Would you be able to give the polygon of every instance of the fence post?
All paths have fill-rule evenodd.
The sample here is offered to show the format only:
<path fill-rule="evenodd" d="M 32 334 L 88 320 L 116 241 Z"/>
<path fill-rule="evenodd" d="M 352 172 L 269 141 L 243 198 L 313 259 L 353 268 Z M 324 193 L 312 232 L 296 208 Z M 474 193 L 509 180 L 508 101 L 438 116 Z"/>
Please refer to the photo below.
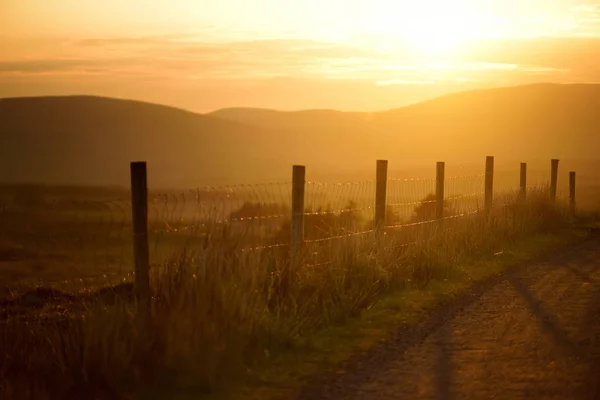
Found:
<path fill-rule="evenodd" d="M 527 184 L 527 163 L 521 163 L 520 166 L 520 190 L 519 195 L 521 200 L 525 200 L 526 198 Z"/>
<path fill-rule="evenodd" d="M 552 159 L 551 162 L 551 173 L 550 192 L 550 196 L 552 201 L 556 201 L 557 189 L 557 184 L 558 170 L 559 160 L 557 159 Z"/>
<path fill-rule="evenodd" d="M 445 175 L 445 162 L 437 162 L 436 169 L 436 218 L 440 223 L 443 219 L 444 215 L 444 197 Z"/>
<path fill-rule="evenodd" d="M 485 202 L 484 206 L 487 213 L 492 209 L 493 194 L 493 189 L 494 167 L 494 156 L 486 156 L 485 179 Z"/>
<path fill-rule="evenodd" d="M 377 160 L 376 165 L 376 182 L 375 205 L 375 209 L 374 228 L 376 232 L 381 233 L 385 225 L 386 211 L 387 182 L 388 161 L 386 160 Z"/>
<path fill-rule="evenodd" d="M 573 214 L 575 212 L 576 196 L 575 197 L 576 189 L 576 172 L 574 171 L 570 171 L 569 174 L 569 203 L 571 211 Z"/>
<path fill-rule="evenodd" d="M 304 238 L 305 188 L 305 184 L 306 170 L 305 166 L 297 165 L 293 166 L 292 187 L 292 208 L 291 231 L 291 245 L 292 259 L 293 263 L 299 262 L 301 257 Z"/>
<path fill-rule="evenodd" d="M 147 171 L 146 162 L 132 162 L 130 165 L 131 183 L 132 218 L 133 228 L 133 240 L 135 271 L 135 290 L 138 301 L 145 302 L 149 299 L 150 292 L 149 277 L 149 271 L 150 267 L 149 262 L 148 225 L 148 216 Z"/>

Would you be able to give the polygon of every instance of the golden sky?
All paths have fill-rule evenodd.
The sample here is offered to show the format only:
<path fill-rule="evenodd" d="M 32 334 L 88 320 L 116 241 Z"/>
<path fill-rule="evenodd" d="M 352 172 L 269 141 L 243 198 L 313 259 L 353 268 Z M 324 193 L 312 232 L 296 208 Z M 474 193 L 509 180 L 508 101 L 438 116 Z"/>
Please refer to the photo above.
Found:
<path fill-rule="evenodd" d="M 132 98 L 174 105 L 202 112 L 230 106 L 264 107 L 286 109 L 315 108 L 333 108 L 345 110 L 376 110 L 396 107 L 452 91 L 537 82 L 600 82 L 600 1 L 570 0 L 412 0 L 218 0 L 0 0 L 0 97 L 40 95 L 87 94 Z"/>

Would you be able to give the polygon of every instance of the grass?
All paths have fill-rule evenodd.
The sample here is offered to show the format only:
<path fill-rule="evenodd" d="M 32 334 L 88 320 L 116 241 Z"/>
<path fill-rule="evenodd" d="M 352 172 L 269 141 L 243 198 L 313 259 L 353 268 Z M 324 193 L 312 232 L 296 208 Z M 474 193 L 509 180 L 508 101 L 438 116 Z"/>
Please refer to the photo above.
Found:
<path fill-rule="evenodd" d="M 488 215 L 445 221 L 443 228 L 432 226 L 415 233 L 415 239 L 428 238 L 412 246 L 399 247 L 399 236 L 392 231 L 377 240 L 372 236 L 362 236 L 333 242 L 319 249 L 333 262 L 314 267 L 293 268 L 285 252 L 278 249 L 235 256 L 224 243 L 209 244 L 200 250 L 190 247 L 152 271 L 151 282 L 153 296 L 148 306 L 123 297 L 88 296 L 54 312 L 36 312 L 25 317 L 9 314 L 0 325 L 0 399 L 116 398 L 219 398 L 223 397 L 268 399 L 294 389 L 310 376 L 335 366 L 355 352 L 368 349 L 403 323 L 414 323 L 438 302 L 466 289 L 474 281 L 485 278 L 520 260 L 527 259 L 557 244 L 578 237 L 572 233 L 558 233 L 571 224 L 563 206 L 551 203 L 544 192 L 531 192 L 524 203 L 513 203 L 495 209 Z"/>
<path fill-rule="evenodd" d="M 213 398 L 260 399 L 274 399 L 283 398 L 297 390 L 309 379 L 327 372 L 343 373 L 342 363 L 390 338 L 402 325 L 418 323 L 436 306 L 466 291 L 474 283 L 496 274 L 521 262 L 530 260 L 554 247 L 567 245 L 581 240 L 585 234 L 578 230 L 568 230 L 558 233 L 550 233 L 533 235 L 520 243 L 509 245 L 499 257 L 490 254 L 461 266 L 461 273 L 451 274 L 449 278 L 432 280 L 425 288 L 412 288 L 396 292 L 383 297 L 355 318 L 342 325 L 324 329 L 308 339 L 305 346 L 270 360 L 269 364 L 254 372 L 254 379 L 241 386 L 236 387 L 224 395 L 218 394 Z M 190 394 L 180 398 L 194 398 Z"/>

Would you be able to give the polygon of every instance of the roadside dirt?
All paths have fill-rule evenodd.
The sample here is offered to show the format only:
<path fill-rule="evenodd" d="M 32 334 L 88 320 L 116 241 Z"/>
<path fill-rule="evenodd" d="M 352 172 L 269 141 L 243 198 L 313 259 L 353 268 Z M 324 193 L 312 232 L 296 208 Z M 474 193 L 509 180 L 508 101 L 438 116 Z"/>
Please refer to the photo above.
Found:
<path fill-rule="evenodd" d="M 426 321 L 416 326 L 400 328 L 394 339 L 347 363 L 341 372 L 323 377 L 307 386 L 296 396 L 295 400 L 324 399 L 339 400 L 438 399 L 600 399 L 600 236 L 596 232 L 584 242 L 566 251 L 561 251 L 542 260 L 517 267 L 474 286 L 466 295 L 435 310 Z"/>

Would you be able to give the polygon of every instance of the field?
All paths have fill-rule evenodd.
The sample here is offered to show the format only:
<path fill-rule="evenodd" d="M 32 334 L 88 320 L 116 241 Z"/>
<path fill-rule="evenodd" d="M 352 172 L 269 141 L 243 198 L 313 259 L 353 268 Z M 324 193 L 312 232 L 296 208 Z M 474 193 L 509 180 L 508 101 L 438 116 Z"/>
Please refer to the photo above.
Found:
<path fill-rule="evenodd" d="M 574 220 L 561 189 L 557 203 L 550 200 L 543 176 L 531 179 L 526 200 L 517 199 L 518 173 L 498 174 L 494 206 L 489 213 L 483 212 L 483 175 L 447 178 L 444 224 L 435 223 L 435 178 L 398 178 L 388 181 L 388 209 L 383 237 L 372 230 L 374 181 L 336 183 L 308 182 L 306 187 L 305 244 L 301 266 L 293 265 L 289 256 L 290 226 L 290 184 L 242 185 L 191 190 L 150 191 L 149 216 L 152 296 L 147 317 L 140 320 L 140 305 L 132 298 L 133 252 L 129 193 L 124 189 L 64 187 L 12 186 L 1 189 L 5 200 L 0 216 L 0 274 L 1 302 L 0 349 L 11 356 L 0 359 L 0 399 L 107 398 L 132 398 L 151 388 L 186 388 L 207 396 L 215 396 L 233 383 L 249 382 L 276 357 L 311 346 L 311 338 L 326 329 L 345 325 L 391 293 L 427 290 L 433 284 L 464 273 L 459 266 L 537 234 L 555 232 L 571 225 Z M 585 184 L 578 186 L 578 206 L 581 212 L 595 207 L 600 188 Z"/>

